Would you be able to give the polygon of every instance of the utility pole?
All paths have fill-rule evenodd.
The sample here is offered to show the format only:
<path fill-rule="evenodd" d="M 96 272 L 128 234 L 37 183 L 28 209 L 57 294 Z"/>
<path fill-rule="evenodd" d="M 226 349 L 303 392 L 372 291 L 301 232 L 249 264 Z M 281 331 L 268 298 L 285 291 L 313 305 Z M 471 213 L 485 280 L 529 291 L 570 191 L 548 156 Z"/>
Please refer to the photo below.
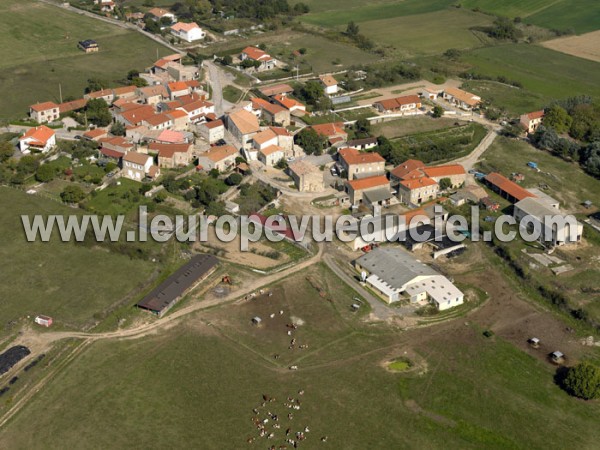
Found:
<path fill-rule="evenodd" d="M 60 103 L 63 103 L 62 92 L 61 84 L 59 82 L 59 93 Z"/>
<path fill-rule="evenodd" d="M 157 46 L 156 51 L 156 60 L 157 60 L 161 59 L 159 57 L 159 49 Z"/>

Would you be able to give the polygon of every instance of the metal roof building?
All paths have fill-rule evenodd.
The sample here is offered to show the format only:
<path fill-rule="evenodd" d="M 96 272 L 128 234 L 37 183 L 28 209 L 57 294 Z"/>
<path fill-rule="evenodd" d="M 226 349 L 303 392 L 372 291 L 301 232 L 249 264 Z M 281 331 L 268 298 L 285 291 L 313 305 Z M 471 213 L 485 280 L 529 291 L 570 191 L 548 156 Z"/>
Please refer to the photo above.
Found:
<path fill-rule="evenodd" d="M 190 289 L 213 272 L 219 261 L 215 256 L 206 254 L 200 254 L 195 256 L 157 287 L 147 295 L 136 305 L 140 308 L 148 310 L 157 315 L 161 316 L 169 309 Z"/>

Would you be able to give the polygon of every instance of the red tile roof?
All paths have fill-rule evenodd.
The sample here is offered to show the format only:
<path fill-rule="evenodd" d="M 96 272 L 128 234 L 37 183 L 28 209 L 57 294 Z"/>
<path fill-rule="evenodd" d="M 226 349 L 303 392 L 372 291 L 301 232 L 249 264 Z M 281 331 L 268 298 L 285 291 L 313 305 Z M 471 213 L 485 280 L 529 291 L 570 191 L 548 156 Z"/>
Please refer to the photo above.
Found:
<path fill-rule="evenodd" d="M 344 126 L 343 122 L 337 122 L 335 123 L 329 123 L 313 125 L 310 127 L 314 130 L 319 134 L 326 137 L 332 137 L 338 134 L 342 134 L 347 136 L 347 134 L 344 130 Z"/>
<path fill-rule="evenodd" d="M 260 150 L 260 151 L 263 155 L 267 156 L 271 154 L 279 151 L 283 151 L 283 149 L 277 145 L 270 145 L 264 149 Z"/>
<path fill-rule="evenodd" d="M 105 136 L 109 133 L 108 132 L 107 130 L 102 128 L 98 128 L 96 129 L 90 130 L 84 133 L 83 136 L 89 138 L 89 139 L 93 139 Z"/>
<path fill-rule="evenodd" d="M 270 128 L 273 132 L 279 136 L 291 136 L 291 135 L 288 130 L 282 127 L 270 127 Z"/>
<path fill-rule="evenodd" d="M 198 29 L 200 28 L 195 22 L 187 23 L 181 22 L 179 22 L 172 26 L 171 25 L 171 29 L 175 31 L 183 31 L 188 32 L 194 29 Z"/>
<path fill-rule="evenodd" d="M 427 167 L 423 168 L 423 172 L 424 172 L 426 176 L 433 178 L 454 176 L 458 175 L 462 175 L 466 174 L 465 170 L 463 166 L 459 164 L 453 164 L 449 165 L 437 166 L 431 167 Z"/>
<path fill-rule="evenodd" d="M 370 177 L 354 180 L 346 182 L 351 186 L 354 191 L 361 190 L 370 189 L 376 187 L 385 186 L 389 186 L 389 181 L 384 174 L 378 176 Z"/>
<path fill-rule="evenodd" d="M 45 111 L 59 107 L 60 106 L 53 102 L 44 102 L 42 103 L 38 103 L 30 106 L 31 109 L 37 112 Z"/>
<path fill-rule="evenodd" d="M 319 77 L 322 83 L 327 87 L 336 86 L 338 83 L 336 79 L 333 76 L 329 75 L 320 75 Z"/>
<path fill-rule="evenodd" d="M 168 122 L 172 120 L 171 119 L 168 115 L 164 113 L 159 113 L 161 114 L 155 114 L 144 119 L 144 121 L 153 126 L 157 126 Z"/>
<path fill-rule="evenodd" d="M 118 159 L 123 157 L 126 153 L 106 148 L 105 149 L 104 147 L 100 149 L 100 153 L 107 157 Z"/>
<path fill-rule="evenodd" d="M 273 86 L 267 87 L 260 89 L 260 92 L 264 95 L 268 97 L 269 97 L 280 94 L 290 93 L 294 90 L 290 85 L 286 84 L 278 84 Z"/>
<path fill-rule="evenodd" d="M 385 159 L 379 154 L 375 152 L 367 152 L 369 153 L 360 152 L 353 148 L 344 148 L 339 150 L 339 154 L 342 159 L 349 165 L 363 164 L 380 163 L 385 163 Z"/>
<path fill-rule="evenodd" d="M 412 95 L 408 96 L 404 96 L 388 99 L 386 99 L 375 102 L 375 105 L 380 104 L 384 110 L 390 110 L 399 109 L 401 106 L 413 104 L 418 105 L 421 103 L 421 99 L 416 95 Z"/>
<path fill-rule="evenodd" d="M 513 182 L 508 179 L 502 175 L 494 172 L 487 175 L 485 179 L 487 182 L 513 197 L 518 201 L 528 197 L 536 197 L 535 195 Z"/>
<path fill-rule="evenodd" d="M 436 181 L 428 177 L 420 177 L 420 178 L 405 180 L 401 180 L 400 184 L 410 190 L 418 189 L 424 187 L 435 185 L 438 183 Z"/>
<path fill-rule="evenodd" d="M 192 144 L 167 144 L 151 143 L 148 147 L 150 151 L 156 151 L 160 157 L 168 158 L 172 158 L 175 153 L 187 153 L 191 150 Z"/>
<path fill-rule="evenodd" d="M 258 48 L 250 46 L 245 48 L 242 52 L 243 53 L 247 55 L 250 59 L 258 61 L 263 61 L 270 60 L 271 56 L 262 50 Z"/>
<path fill-rule="evenodd" d="M 171 92 L 176 91 L 183 91 L 183 90 L 187 91 L 190 87 L 183 81 L 176 81 L 178 82 L 174 82 L 168 83 L 168 87 Z"/>
<path fill-rule="evenodd" d="M 45 146 L 48 141 L 51 137 L 55 135 L 55 131 L 44 125 L 34 127 L 27 130 L 24 135 L 19 139 L 22 140 L 29 138 L 33 139 L 37 142 L 30 142 L 30 146 L 31 145 L 39 144 L 41 146 Z"/>
<path fill-rule="evenodd" d="M 171 118 L 176 119 L 187 117 L 188 117 L 187 113 L 181 110 L 175 109 L 176 110 L 167 111 L 166 114 L 171 117 Z"/>
<path fill-rule="evenodd" d="M 222 120 L 215 120 L 213 121 L 207 122 L 203 124 L 205 127 L 211 129 L 220 127 L 224 126 L 224 124 Z"/>
<path fill-rule="evenodd" d="M 73 101 L 61 103 L 61 104 L 57 106 L 59 107 L 59 111 L 61 114 L 72 111 L 84 108 L 85 107 L 87 103 L 87 99 L 78 99 Z"/>
<path fill-rule="evenodd" d="M 544 110 L 539 110 L 541 111 L 537 111 L 526 114 L 529 120 L 534 120 L 539 118 L 543 118 L 545 113 L 544 114 Z"/>
<path fill-rule="evenodd" d="M 260 109 L 269 112 L 271 116 L 287 110 L 285 108 L 279 105 L 270 103 L 260 98 L 252 98 L 252 105 L 253 109 Z"/>
<path fill-rule="evenodd" d="M 403 163 L 392 170 L 391 173 L 393 175 L 397 178 L 402 179 L 406 177 L 409 173 L 417 169 L 425 167 L 425 165 L 422 161 L 410 159 Z"/>
<path fill-rule="evenodd" d="M 221 146 L 211 147 L 208 151 L 200 156 L 205 156 L 214 162 L 218 162 L 226 158 L 239 153 L 237 149 L 230 145 L 225 145 Z"/>

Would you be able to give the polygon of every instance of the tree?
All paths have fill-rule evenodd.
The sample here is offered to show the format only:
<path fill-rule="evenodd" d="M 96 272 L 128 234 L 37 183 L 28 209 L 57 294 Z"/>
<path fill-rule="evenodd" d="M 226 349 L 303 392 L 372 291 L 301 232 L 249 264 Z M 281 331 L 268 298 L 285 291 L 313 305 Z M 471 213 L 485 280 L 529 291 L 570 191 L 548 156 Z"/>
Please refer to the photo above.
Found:
<path fill-rule="evenodd" d="M 566 376 L 563 381 L 563 387 L 572 395 L 588 400 L 600 398 L 600 367 L 588 362 L 582 362 L 570 368 L 569 369 Z"/>
<path fill-rule="evenodd" d="M 459 50 L 455 48 L 453 48 L 446 50 L 443 55 L 447 58 L 453 60 L 459 59 L 462 54 L 463 53 Z"/>
<path fill-rule="evenodd" d="M 87 87 L 85 88 L 85 92 L 88 93 L 102 90 L 106 88 L 107 87 L 107 83 L 97 78 L 91 78 L 87 80 Z"/>
<path fill-rule="evenodd" d="M 231 65 L 233 61 L 231 55 L 225 55 L 221 60 L 221 64 L 227 66 Z"/>
<path fill-rule="evenodd" d="M 60 196 L 64 203 L 77 203 L 84 199 L 86 195 L 80 187 L 76 185 L 70 185 L 65 187 L 63 191 L 61 192 Z"/>
<path fill-rule="evenodd" d="M 433 107 L 432 113 L 432 117 L 437 118 L 439 118 L 443 116 L 444 114 L 444 110 L 441 106 L 437 105 Z"/>
<path fill-rule="evenodd" d="M 102 127 L 107 126 L 112 122 L 112 117 L 110 112 L 109 107 L 105 100 L 101 99 L 92 99 L 87 102 L 87 104 L 85 108 L 87 119 L 90 122 L 96 125 Z"/>
<path fill-rule="evenodd" d="M 359 35 L 359 26 L 353 21 L 351 21 L 347 24 L 346 33 L 349 37 L 354 38 Z"/>
<path fill-rule="evenodd" d="M 243 177 L 238 173 L 232 173 L 225 179 L 225 183 L 229 186 L 235 186 L 239 185 L 242 181 Z"/>
<path fill-rule="evenodd" d="M 358 137 L 368 137 L 370 133 L 371 128 L 370 123 L 366 118 L 359 118 L 355 123 L 354 128 Z"/>
<path fill-rule="evenodd" d="M 48 182 L 53 180 L 55 176 L 56 172 L 55 168 L 48 164 L 42 164 L 37 170 L 35 176 L 36 180 L 42 182 Z"/>
<path fill-rule="evenodd" d="M 450 178 L 442 178 L 439 183 L 439 186 L 442 191 L 452 187 L 452 183 Z"/>
<path fill-rule="evenodd" d="M 572 123 L 572 119 L 569 115 L 565 109 L 560 106 L 555 104 L 546 109 L 544 115 L 543 122 L 544 126 L 553 128 L 558 134 L 564 133 L 568 131 Z"/>
<path fill-rule="evenodd" d="M 110 133 L 116 136 L 125 136 L 126 134 L 126 130 L 124 125 L 120 122 L 116 122 L 111 126 L 110 131 Z"/>
<path fill-rule="evenodd" d="M 26 155 L 21 158 L 18 163 L 16 168 L 18 173 L 25 174 L 30 174 L 35 172 L 40 162 L 34 157 L 30 155 Z"/>
<path fill-rule="evenodd" d="M 168 197 L 166 192 L 162 190 L 161 189 L 154 197 L 154 201 L 157 203 L 163 203 L 167 198 Z"/>
<path fill-rule="evenodd" d="M 299 89 L 295 92 L 297 95 L 299 97 L 307 103 L 315 106 L 319 100 L 324 96 L 324 89 L 321 83 L 312 80 L 307 82 Z"/>
<path fill-rule="evenodd" d="M 295 137 L 295 143 L 303 148 L 306 154 L 314 154 L 318 155 L 322 154 L 325 142 L 325 138 L 317 133 L 314 129 L 310 128 L 303 128 Z"/>
<path fill-rule="evenodd" d="M 143 78 L 139 77 L 134 77 L 131 81 L 131 85 L 138 87 L 143 87 L 148 86 L 148 85 L 147 81 Z"/>
<path fill-rule="evenodd" d="M 15 150 L 13 146 L 10 142 L 6 141 L 4 142 L 0 142 L 0 163 L 4 162 L 13 156 Z"/>
<path fill-rule="evenodd" d="M 285 158 L 281 158 L 275 165 L 275 168 L 282 170 L 288 168 L 288 164 Z"/>

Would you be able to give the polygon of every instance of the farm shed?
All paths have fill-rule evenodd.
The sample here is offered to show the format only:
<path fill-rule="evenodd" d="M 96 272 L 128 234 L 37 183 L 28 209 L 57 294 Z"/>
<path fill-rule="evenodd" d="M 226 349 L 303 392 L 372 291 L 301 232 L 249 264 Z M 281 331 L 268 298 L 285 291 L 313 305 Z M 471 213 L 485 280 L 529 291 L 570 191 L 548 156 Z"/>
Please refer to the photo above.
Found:
<path fill-rule="evenodd" d="M 174 305 L 186 292 L 208 276 L 214 271 L 219 261 L 214 255 L 201 254 L 195 256 L 140 301 L 136 304 L 140 308 L 145 309 L 159 316 L 160 317 Z"/>

